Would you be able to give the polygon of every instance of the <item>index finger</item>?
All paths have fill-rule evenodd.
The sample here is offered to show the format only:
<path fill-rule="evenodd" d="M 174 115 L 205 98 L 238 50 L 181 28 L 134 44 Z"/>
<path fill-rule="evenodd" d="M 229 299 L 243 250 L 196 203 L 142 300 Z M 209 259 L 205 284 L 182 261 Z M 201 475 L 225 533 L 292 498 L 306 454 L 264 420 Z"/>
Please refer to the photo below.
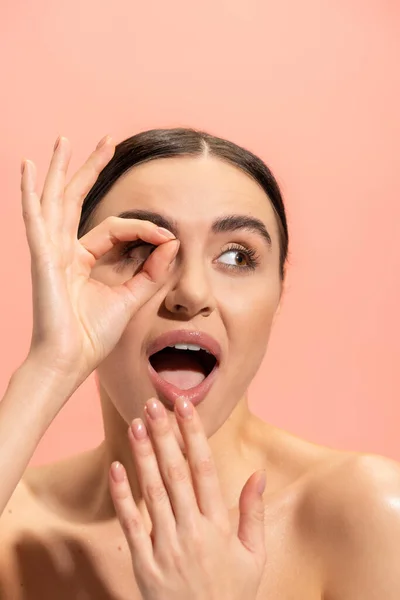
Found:
<path fill-rule="evenodd" d="M 218 525 L 229 529 L 230 525 L 227 508 L 224 502 L 216 467 L 208 441 L 199 415 L 195 407 L 190 401 L 181 397 L 174 403 L 174 412 L 185 444 L 187 459 L 191 470 L 193 483 L 199 508 L 202 514 Z"/>
<path fill-rule="evenodd" d="M 110 216 L 105 219 L 99 224 L 78 240 L 97 260 L 111 249 L 117 244 L 124 241 L 133 241 L 139 239 L 157 245 L 173 240 L 176 236 L 167 230 L 159 227 L 152 222 L 135 219 L 127 219 L 114 216 Z"/>
<path fill-rule="evenodd" d="M 115 145 L 111 137 L 107 135 L 100 140 L 95 149 L 83 165 L 73 176 L 65 188 L 64 195 L 64 218 L 63 229 L 75 236 L 78 230 L 83 201 L 97 180 L 100 173 L 113 157 L 115 152 Z"/>

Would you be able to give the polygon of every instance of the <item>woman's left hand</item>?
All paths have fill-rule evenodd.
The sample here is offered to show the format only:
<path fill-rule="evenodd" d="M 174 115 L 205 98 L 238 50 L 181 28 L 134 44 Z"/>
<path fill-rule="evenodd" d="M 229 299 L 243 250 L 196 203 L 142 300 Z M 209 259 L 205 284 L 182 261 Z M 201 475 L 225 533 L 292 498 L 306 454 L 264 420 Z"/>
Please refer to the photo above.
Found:
<path fill-rule="evenodd" d="M 152 399 L 146 405 L 147 421 L 150 437 L 142 420 L 135 418 L 128 433 L 139 482 L 152 524 L 150 535 L 146 530 L 141 514 L 133 499 L 124 467 L 119 463 L 113 463 L 110 470 L 110 489 L 116 512 L 130 548 L 135 578 L 144 600 L 255 600 L 266 560 L 263 499 L 261 494 L 265 486 L 265 472 L 257 471 L 248 479 L 241 492 L 239 503 L 240 520 L 237 531 L 232 531 L 228 510 L 224 503 L 215 466 L 199 415 L 192 404 L 179 399 L 175 406 L 175 414 L 185 444 L 186 460 L 171 427 L 164 406 L 157 400 Z M 136 429 L 144 437 L 138 440 L 133 433 Z M 160 416 L 155 419 L 150 416 L 153 411 L 151 405 Z M 186 418 L 180 414 L 180 408 L 190 413 Z M 261 493 L 256 489 L 261 484 Z"/>

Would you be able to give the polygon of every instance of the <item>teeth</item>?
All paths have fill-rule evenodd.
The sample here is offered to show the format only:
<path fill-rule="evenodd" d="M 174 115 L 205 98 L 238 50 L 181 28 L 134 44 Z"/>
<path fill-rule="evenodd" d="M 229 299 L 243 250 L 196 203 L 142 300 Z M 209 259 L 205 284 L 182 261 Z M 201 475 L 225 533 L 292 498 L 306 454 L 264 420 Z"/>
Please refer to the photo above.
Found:
<path fill-rule="evenodd" d="M 203 350 L 208 353 L 210 354 L 211 353 L 207 350 L 197 345 L 192 344 L 178 343 L 173 345 L 169 346 L 179 350 L 191 350 L 196 351 Z"/>

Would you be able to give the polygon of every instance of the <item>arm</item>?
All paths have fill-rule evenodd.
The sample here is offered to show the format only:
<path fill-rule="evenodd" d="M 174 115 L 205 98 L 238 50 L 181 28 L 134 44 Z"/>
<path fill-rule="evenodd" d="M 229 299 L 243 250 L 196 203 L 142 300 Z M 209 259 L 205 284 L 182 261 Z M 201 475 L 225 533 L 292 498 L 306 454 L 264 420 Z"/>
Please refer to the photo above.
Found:
<path fill-rule="evenodd" d="M 68 379 L 44 366 L 39 362 L 28 358 L 13 374 L 10 380 L 5 394 L 0 403 L 0 516 L 3 511 L 23 474 L 41 438 L 61 408 L 76 389 L 75 381 Z"/>
<path fill-rule="evenodd" d="M 84 199 L 95 183 L 99 174 L 114 155 L 115 145 L 107 135 L 97 146 L 88 159 L 66 186 L 66 177 L 71 154 L 68 139 L 61 137 L 56 144 L 42 193 L 36 192 L 36 169 L 33 161 L 23 160 L 21 181 L 22 209 L 31 260 L 33 313 L 33 332 L 28 357 L 12 376 L 5 395 L 0 404 L 0 514 L 8 502 L 42 436 L 56 415 L 71 395 L 113 349 L 135 312 L 156 293 L 167 279 L 169 266 L 177 252 L 179 245 L 173 234 L 158 229 L 155 223 L 140 220 L 119 218 L 111 216 L 92 228 L 78 240 L 77 236 Z M 95 263 L 118 244 L 139 238 L 157 246 L 140 271 L 125 282 L 110 286 L 91 276 Z"/>

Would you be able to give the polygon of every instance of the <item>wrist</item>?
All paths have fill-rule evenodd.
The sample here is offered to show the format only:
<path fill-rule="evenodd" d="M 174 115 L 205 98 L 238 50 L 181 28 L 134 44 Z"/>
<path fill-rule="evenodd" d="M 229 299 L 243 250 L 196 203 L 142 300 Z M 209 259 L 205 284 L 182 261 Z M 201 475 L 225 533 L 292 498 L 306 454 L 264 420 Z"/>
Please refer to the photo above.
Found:
<path fill-rule="evenodd" d="M 34 401 L 35 405 L 43 408 L 48 407 L 53 417 L 62 407 L 79 386 L 76 375 L 71 373 L 70 375 L 60 371 L 45 362 L 38 357 L 29 355 L 12 375 L 10 379 L 9 388 L 16 389 L 17 387 L 19 397 Z"/>

